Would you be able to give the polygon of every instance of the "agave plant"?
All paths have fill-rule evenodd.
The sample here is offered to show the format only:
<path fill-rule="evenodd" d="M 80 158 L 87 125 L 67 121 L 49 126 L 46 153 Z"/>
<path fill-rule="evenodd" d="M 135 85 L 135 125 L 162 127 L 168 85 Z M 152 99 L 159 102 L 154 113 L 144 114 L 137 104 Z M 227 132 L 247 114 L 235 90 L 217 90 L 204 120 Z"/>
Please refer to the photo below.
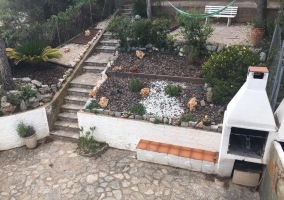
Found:
<path fill-rule="evenodd" d="M 8 57 L 11 59 L 15 59 L 14 61 L 16 65 L 20 62 L 23 61 L 33 64 L 35 64 L 39 63 L 43 61 L 45 62 L 49 59 L 62 57 L 61 53 L 60 53 L 59 49 L 48 46 L 37 40 L 33 40 L 22 44 L 17 44 L 15 48 L 6 48 L 6 52 Z"/>

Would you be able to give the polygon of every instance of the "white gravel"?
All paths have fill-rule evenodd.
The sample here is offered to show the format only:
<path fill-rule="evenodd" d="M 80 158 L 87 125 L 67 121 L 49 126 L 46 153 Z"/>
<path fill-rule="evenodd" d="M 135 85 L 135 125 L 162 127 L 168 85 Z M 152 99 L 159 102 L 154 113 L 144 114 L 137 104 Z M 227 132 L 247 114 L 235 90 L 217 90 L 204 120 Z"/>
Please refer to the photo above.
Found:
<path fill-rule="evenodd" d="M 166 94 L 165 90 L 168 83 L 169 82 L 163 81 L 154 81 L 150 83 L 150 91 L 149 96 L 140 102 L 142 104 L 146 107 L 146 113 L 156 116 L 168 117 L 169 118 L 177 117 L 181 116 L 184 112 L 184 108 L 183 110 L 182 105 L 178 100 L 178 99 L 174 97 L 170 97 Z M 177 85 L 177 83 L 170 83 L 173 85 Z"/>

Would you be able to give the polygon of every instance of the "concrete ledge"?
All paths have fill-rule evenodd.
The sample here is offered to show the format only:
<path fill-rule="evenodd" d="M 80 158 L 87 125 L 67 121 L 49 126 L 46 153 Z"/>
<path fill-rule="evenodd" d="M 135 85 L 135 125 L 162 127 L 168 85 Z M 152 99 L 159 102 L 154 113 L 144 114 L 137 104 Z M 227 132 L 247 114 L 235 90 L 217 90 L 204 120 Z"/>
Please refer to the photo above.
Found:
<path fill-rule="evenodd" d="M 0 150 L 7 150 L 13 148 L 19 147 L 25 145 L 24 140 L 20 138 L 16 130 L 16 128 L 19 122 L 23 121 L 26 125 L 31 125 L 35 128 L 36 134 L 38 140 L 43 138 L 49 135 L 49 130 L 45 107 L 41 107 L 36 109 L 8 116 L 6 116 L 0 117 L 0 123 L 1 127 L 0 134 Z"/>

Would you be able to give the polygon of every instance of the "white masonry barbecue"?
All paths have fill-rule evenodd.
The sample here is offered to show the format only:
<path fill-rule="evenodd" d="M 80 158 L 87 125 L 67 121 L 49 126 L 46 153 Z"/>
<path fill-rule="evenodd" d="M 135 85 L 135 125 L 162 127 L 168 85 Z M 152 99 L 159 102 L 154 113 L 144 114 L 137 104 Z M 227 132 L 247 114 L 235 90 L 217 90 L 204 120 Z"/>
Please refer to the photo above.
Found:
<path fill-rule="evenodd" d="M 249 172 L 247 171 L 253 172 L 262 173 L 262 164 L 266 164 L 268 154 L 272 141 L 276 139 L 276 133 L 277 129 L 274 118 L 273 112 L 270 105 L 266 91 L 266 86 L 269 74 L 267 67 L 249 67 L 246 81 L 244 84 L 228 105 L 224 115 L 224 119 L 223 126 L 221 144 L 219 154 L 219 165 L 218 174 L 221 176 L 231 176 L 234 171 Z M 241 174 L 246 176 L 248 174 Z"/>

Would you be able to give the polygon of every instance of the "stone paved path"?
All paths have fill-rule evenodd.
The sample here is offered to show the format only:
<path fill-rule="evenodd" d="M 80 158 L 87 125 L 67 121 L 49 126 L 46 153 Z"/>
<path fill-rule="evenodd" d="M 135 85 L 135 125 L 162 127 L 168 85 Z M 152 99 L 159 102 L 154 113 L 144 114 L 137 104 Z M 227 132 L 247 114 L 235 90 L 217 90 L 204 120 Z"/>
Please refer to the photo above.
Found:
<path fill-rule="evenodd" d="M 46 200 L 69 199 L 103 199 L 107 200 L 126 199 L 142 199 L 164 199 L 215 200 L 258 200 L 259 196 L 258 192 L 254 192 L 247 188 L 232 184 L 229 179 L 217 179 L 216 177 L 181 169 L 138 161 L 135 158 L 135 152 L 114 149 L 110 149 L 101 157 L 97 159 L 79 156 L 76 152 L 76 144 L 62 141 L 55 141 L 48 143 L 44 143 L 34 150 L 29 150 L 23 147 L 7 151 L 0 152 L 0 200 L 13 200 L 17 199 L 26 200 L 37 200 L 42 199 Z"/>

